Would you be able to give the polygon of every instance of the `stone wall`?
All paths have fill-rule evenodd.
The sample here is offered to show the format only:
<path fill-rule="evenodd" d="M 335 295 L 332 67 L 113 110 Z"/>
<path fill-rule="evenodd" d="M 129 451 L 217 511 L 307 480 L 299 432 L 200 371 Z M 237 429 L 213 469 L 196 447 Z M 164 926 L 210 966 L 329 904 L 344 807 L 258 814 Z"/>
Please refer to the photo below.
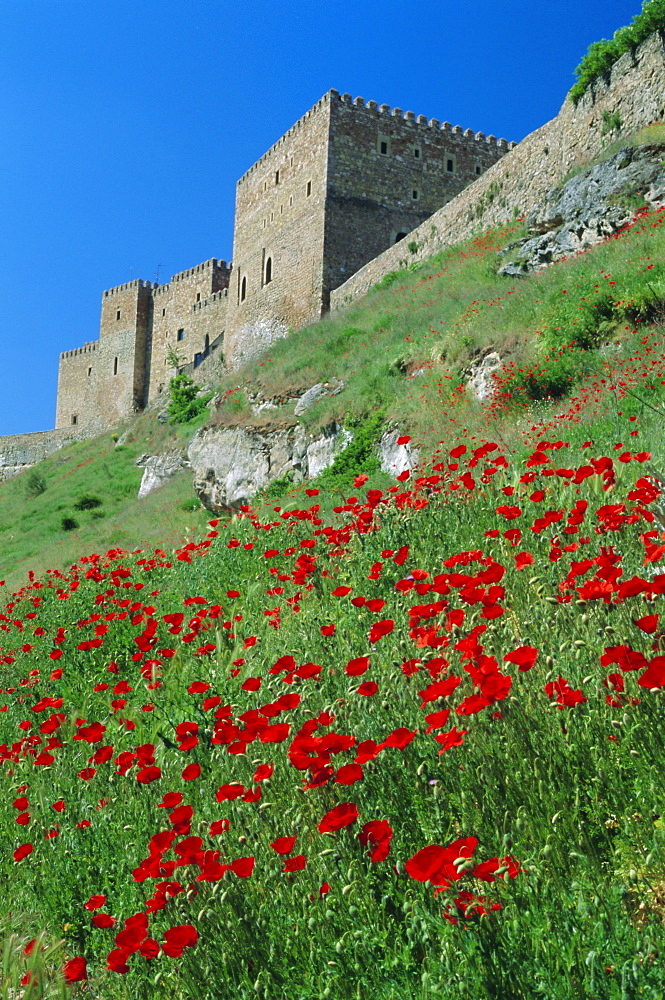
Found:
<path fill-rule="evenodd" d="M 61 448 L 74 441 L 83 440 L 90 436 L 84 429 L 72 427 L 48 431 L 16 435 L 0 436 L 0 481 L 4 481 L 26 470 L 36 463 L 41 461 Z"/>
<path fill-rule="evenodd" d="M 603 112 L 618 113 L 622 121 L 621 134 L 627 135 L 654 121 L 665 119 L 665 49 L 663 37 L 656 33 L 642 43 L 635 52 L 624 54 L 606 77 L 596 83 L 575 107 L 567 98 L 557 117 L 529 135 L 482 176 L 410 234 L 405 242 L 417 242 L 419 249 L 415 255 L 409 254 L 398 244 L 371 261 L 331 294 L 331 311 L 336 311 L 363 295 L 384 275 L 414 261 L 422 260 L 444 248 L 467 239 L 491 226 L 504 224 L 516 215 L 525 214 L 574 168 L 592 160 L 619 136 L 615 133 L 603 136 Z"/>
<path fill-rule="evenodd" d="M 324 302 L 328 306 L 330 292 L 368 262 L 404 237 L 481 175 L 507 152 L 509 145 L 506 141 L 431 118 L 356 97 L 331 91 L 331 112 L 324 255 Z"/>

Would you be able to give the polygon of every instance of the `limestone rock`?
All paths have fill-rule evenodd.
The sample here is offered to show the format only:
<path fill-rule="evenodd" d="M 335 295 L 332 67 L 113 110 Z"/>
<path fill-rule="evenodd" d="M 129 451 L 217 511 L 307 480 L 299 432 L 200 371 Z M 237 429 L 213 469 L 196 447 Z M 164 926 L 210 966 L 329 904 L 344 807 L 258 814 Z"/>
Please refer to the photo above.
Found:
<path fill-rule="evenodd" d="M 400 445 L 396 442 L 402 434 L 400 428 L 394 428 L 384 432 L 379 443 L 379 459 L 382 470 L 396 477 L 406 471 L 412 471 L 417 465 L 420 453 L 418 449 L 412 449 L 409 443 Z"/>
<path fill-rule="evenodd" d="M 502 360 L 497 352 L 490 352 L 483 358 L 472 365 L 470 377 L 467 382 L 467 388 L 472 395 L 477 399 L 481 401 L 486 399 L 492 394 L 493 388 L 493 375 L 502 364 Z"/>
<path fill-rule="evenodd" d="M 305 392 L 298 400 L 295 406 L 294 412 L 296 416 L 300 415 L 320 399 L 325 396 L 333 396 L 341 392 L 345 386 L 345 381 L 334 378 L 329 381 L 322 383 L 317 383 Z"/>
<path fill-rule="evenodd" d="M 143 455 L 134 463 L 145 470 L 144 471 L 137 498 L 141 499 L 163 485 L 180 472 L 190 467 L 190 463 L 184 459 L 180 452 L 173 452 L 159 455 Z"/>
<path fill-rule="evenodd" d="M 194 471 L 194 490 L 206 508 L 215 512 L 236 508 L 248 503 L 253 496 L 276 479 L 291 475 L 294 482 L 314 476 L 332 464 L 336 456 L 351 441 L 351 435 L 339 425 L 333 424 L 316 437 L 310 437 L 301 425 L 275 430 L 248 427 L 220 428 L 209 427 L 198 430 L 188 447 L 188 457 Z"/>

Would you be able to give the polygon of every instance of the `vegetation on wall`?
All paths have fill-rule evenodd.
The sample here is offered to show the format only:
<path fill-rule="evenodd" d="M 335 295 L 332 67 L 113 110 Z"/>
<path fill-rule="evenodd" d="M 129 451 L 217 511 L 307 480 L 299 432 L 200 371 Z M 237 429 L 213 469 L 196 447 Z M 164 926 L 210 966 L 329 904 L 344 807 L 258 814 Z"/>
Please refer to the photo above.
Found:
<path fill-rule="evenodd" d="M 623 54 L 634 49 L 652 33 L 665 30 L 665 0 L 646 0 L 640 14 L 636 15 L 630 25 L 618 29 L 611 40 L 604 39 L 594 43 L 590 46 L 586 55 L 575 71 L 577 79 L 569 94 L 571 100 L 576 104 L 595 81 L 607 73 Z"/>

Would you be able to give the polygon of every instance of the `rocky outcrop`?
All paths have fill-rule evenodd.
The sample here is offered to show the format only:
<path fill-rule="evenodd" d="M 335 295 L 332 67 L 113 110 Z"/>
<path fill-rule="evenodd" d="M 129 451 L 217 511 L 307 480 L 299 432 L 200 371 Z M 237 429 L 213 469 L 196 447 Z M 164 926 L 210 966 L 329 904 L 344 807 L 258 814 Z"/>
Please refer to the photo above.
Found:
<path fill-rule="evenodd" d="M 397 476 L 416 467 L 419 459 L 419 451 L 411 447 L 409 443 L 399 444 L 398 440 L 403 434 L 397 427 L 384 432 L 379 442 L 379 459 L 382 470 L 393 476 Z"/>
<path fill-rule="evenodd" d="M 317 383 L 300 396 L 294 410 L 295 415 L 298 416 L 303 413 L 323 397 L 330 397 L 336 395 L 342 391 L 345 386 L 345 381 L 334 378 L 329 381 L 322 383 Z"/>
<path fill-rule="evenodd" d="M 207 427 L 199 430 L 190 443 L 187 456 L 194 472 L 194 489 L 205 508 L 215 512 L 236 508 L 245 504 L 256 494 L 275 480 L 290 476 L 295 483 L 314 476 L 333 463 L 335 458 L 350 442 L 353 436 L 336 422 L 316 436 L 308 435 L 304 427 L 298 424 L 281 429 L 246 427 L 224 428 Z"/>
<path fill-rule="evenodd" d="M 471 366 L 471 370 L 467 383 L 467 389 L 477 400 L 482 401 L 489 397 L 493 391 L 493 375 L 502 366 L 502 360 L 497 352 L 492 351 Z"/>
<path fill-rule="evenodd" d="M 138 499 L 142 499 L 155 490 L 163 485 L 176 475 L 186 469 L 190 468 L 190 464 L 178 451 L 156 455 L 142 455 L 136 461 L 136 465 L 144 468 L 144 471 L 138 494 Z"/>
<path fill-rule="evenodd" d="M 660 146 L 623 147 L 616 155 L 576 175 L 561 187 L 552 189 L 535 207 L 526 220 L 529 229 L 536 234 L 510 245 L 498 253 L 501 258 L 508 258 L 499 270 L 500 275 L 523 276 L 539 268 L 589 248 L 620 230 L 632 217 L 630 203 L 638 196 L 643 203 L 656 207 L 665 203 L 665 168 L 663 164 L 664 147 Z"/>

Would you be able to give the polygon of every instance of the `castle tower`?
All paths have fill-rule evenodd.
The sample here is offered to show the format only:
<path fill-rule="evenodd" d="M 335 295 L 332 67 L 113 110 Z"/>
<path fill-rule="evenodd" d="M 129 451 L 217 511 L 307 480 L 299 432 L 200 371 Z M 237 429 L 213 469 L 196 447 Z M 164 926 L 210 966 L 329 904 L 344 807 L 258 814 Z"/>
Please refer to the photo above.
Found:
<path fill-rule="evenodd" d="M 317 319 L 328 309 L 330 293 L 359 269 L 414 229 L 499 159 L 509 148 L 503 141 L 431 119 L 331 90 L 243 175 L 237 184 L 234 241 L 234 272 L 229 291 L 226 358 L 234 366 L 264 350 L 274 338 Z"/>

